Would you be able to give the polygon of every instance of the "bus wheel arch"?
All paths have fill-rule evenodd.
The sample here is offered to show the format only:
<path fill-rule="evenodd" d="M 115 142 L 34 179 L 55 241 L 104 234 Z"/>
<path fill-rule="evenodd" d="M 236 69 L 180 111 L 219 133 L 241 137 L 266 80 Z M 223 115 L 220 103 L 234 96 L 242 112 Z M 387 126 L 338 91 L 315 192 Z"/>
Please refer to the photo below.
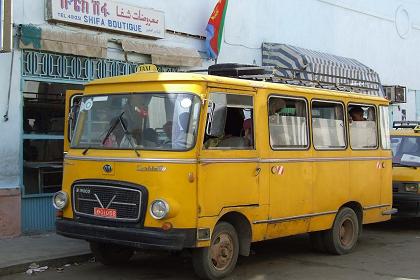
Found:
<path fill-rule="evenodd" d="M 238 235 L 239 243 L 239 255 L 244 256 L 249 256 L 252 238 L 252 231 L 251 224 L 244 214 L 237 212 L 230 212 L 225 214 L 220 218 L 218 222 L 224 221 L 231 224 L 235 229 Z"/>
<path fill-rule="evenodd" d="M 340 209 L 344 207 L 347 207 L 352 209 L 356 214 L 358 219 L 359 227 L 359 237 L 360 237 L 362 233 L 363 217 L 363 208 L 360 203 L 359 203 L 355 201 L 350 201 L 352 202 L 348 202 L 340 207 Z"/>
<path fill-rule="evenodd" d="M 357 243 L 359 235 L 359 224 L 360 224 L 358 216 L 352 208 L 347 206 L 342 206 L 338 211 L 333 224 L 331 228 L 323 233 L 323 241 L 326 251 L 332 254 L 341 255 L 346 254 L 352 251 L 355 247 Z"/>

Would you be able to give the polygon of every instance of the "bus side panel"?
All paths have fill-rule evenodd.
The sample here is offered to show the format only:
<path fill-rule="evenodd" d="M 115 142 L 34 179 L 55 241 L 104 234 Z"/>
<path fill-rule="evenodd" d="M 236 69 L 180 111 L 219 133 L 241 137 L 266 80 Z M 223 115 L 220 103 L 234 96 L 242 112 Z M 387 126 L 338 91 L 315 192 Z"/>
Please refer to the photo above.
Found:
<path fill-rule="evenodd" d="M 309 231 L 317 231 L 331 228 L 334 219 L 337 212 L 342 205 L 349 201 L 350 190 L 350 186 L 348 178 L 349 174 L 349 162 L 346 160 L 332 160 L 328 162 L 313 162 L 313 175 L 312 179 L 313 185 L 313 218 L 311 218 L 310 227 Z M 348 153 L 347 151 L 314 151 L 315 158 L 319 160 L 324 157 L 339 158 L 344 159 Z"/>
<path fill-rule="evenodd" d="M 377 159 L 367 159 L 370 158 L 377 158 L 381 155 L 379 150 L 362 151 L 352 150 L 352 157 L 353 159 L 350 164 L 350 174 L 351 192 L 350 196 L 352 200 L 360 203 L 363 208 L 363 223 L 369 223 L 381 220 L 377 213 L 377 208 L 380 204 L 381 188 L 381 170 L 377 164 L 381 161 Z"/>

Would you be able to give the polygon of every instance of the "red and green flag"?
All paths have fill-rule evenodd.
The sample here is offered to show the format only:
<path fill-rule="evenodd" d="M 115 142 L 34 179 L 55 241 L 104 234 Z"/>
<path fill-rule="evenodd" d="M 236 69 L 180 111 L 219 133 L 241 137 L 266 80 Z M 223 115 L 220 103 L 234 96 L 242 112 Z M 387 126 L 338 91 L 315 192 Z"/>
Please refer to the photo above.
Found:
<path fill-rule="evenodd" d="M 208 24 L 206 28 L 206 47 L 208 56 L 212 59 L 217 59 L 220 49 L 222 38 L 224 23 L 228 2 L 228 0 L 219 0 L 216 5 L 209 19 Z"/>

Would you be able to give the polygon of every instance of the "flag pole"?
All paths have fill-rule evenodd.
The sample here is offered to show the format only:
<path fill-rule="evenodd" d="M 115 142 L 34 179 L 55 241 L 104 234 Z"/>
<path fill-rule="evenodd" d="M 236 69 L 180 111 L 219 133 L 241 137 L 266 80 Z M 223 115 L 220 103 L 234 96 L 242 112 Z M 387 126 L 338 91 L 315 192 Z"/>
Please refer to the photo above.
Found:
<path fill-rule="evenodd" d="M 215 60 L 215 64 L 217 64 L 219 54 L 223 38 L 224 23 L 228 2 L 228 0 L 219 0 L 216 5 L 209 19 L 208 24 L 206 28 L 206 44 L 205 42 L 207 53 L 209 58 Z"/>

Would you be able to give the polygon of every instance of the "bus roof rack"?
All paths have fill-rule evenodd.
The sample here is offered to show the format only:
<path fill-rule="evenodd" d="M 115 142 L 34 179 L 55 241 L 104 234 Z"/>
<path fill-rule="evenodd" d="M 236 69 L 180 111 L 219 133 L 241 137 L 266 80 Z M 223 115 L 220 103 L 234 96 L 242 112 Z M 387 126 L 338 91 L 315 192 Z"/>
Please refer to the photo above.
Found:
<path fill-rule="evenodd" d="M 419 126 L 420 126 L 420 121 L 394 121 L 393 124 L 393 128 L 396 129 L 400 129 L 405 128 L 414 129 Z"/>
<path fill-rule="evenodd" d="M 337 56 L 284 44 L 263 43 L 262 48 L 262 66 L 232 63 L 218 64 L 213 65 L 208 68 L 208 74 L 222 76 L 287 84 L 313 87 L 359 93 L 359 94 L 384 97 L 384 92 L 378 74 L 373 70 L 354 59 Z"/>

